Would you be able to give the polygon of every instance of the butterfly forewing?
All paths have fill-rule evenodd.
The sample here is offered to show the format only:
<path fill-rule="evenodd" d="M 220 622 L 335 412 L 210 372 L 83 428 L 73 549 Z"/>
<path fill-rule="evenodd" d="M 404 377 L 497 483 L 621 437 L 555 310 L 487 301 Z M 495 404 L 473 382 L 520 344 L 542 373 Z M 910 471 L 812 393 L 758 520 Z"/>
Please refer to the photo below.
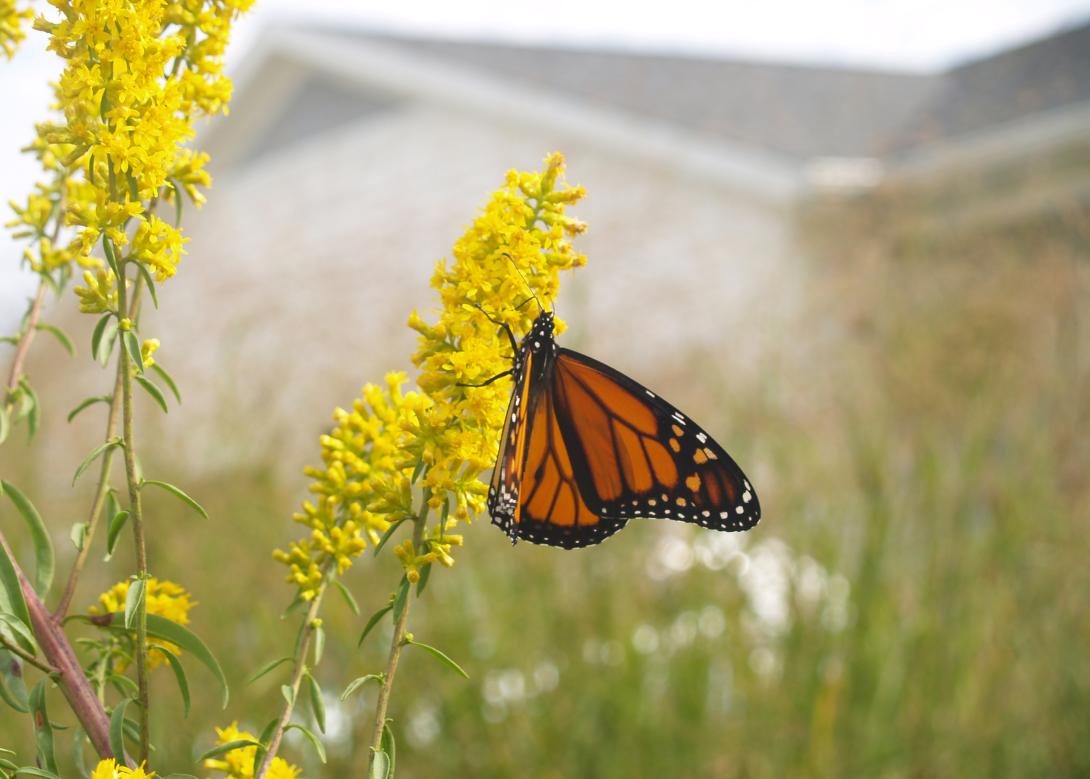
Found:
<path fill-rule="evenodd" d="M 518 510 L 519 488 L 527 440 L 527 426 L 526 421 L 529 405 L 530 382 L 529 378 L 533 357 L 528 351 L 520 359 L 514 377 L 514 387 L 508 406 L 500 442 L 499 451 L 490 486 L 488 507 L 494 523 L 510 536 L 515 537 L 513 529 Z"/>

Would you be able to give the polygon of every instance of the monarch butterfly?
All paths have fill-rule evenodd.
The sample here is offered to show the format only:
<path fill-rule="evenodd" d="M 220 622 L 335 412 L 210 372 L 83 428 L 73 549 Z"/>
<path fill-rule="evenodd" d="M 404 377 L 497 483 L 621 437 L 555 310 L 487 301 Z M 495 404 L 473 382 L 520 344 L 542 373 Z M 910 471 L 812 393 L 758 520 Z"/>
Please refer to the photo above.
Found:
<path fill-rule="evenodd" d="M 625 375 L 589 357 L 555 345 L 553 314 L 543 309 L 520 345 L 507 324 L 491 320 L 505 329 L 514 354 L 511 369 L 488 380 L 485 385 L 511 374 L 514 381 L 487 503 L 492 522 L 511 538 L 570 549 L 596 544 L 620 530 L 631 518 L 661 518 L 679 520 L 723 531 L 746 531 L 758 523 L 761 509 L 755 491 L 739 467 L 717 442 L 669 403 Z"/>

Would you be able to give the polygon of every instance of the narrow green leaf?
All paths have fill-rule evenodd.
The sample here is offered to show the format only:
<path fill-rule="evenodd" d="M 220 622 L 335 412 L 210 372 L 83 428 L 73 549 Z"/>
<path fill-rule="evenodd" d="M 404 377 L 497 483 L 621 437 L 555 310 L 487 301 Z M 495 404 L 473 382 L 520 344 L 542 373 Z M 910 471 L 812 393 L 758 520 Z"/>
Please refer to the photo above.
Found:
<path fill-rule="evenodd" d="M 334 586 L 340 593 L 347 603 L 350 609 L 358 616 L 360 613 L 360 608 L 355 598 L 344 584 L 337 579 L 333 579 L 332 582 Z"/>
<path fill-rule="evenodd" d="M 277 717 L 268 722 L 259 736 L 259 740 L 263 746 L 255 750 L 253 765 L 251 773 L 256 775 L 261 759 L 266 751 L 273 732 L 279 721 Z"/>
<path fill-rule="evenodd" d="M 383 751 L 387 754 L 390 764 L 387 779 L 394 779 L 396 768 L 396 743 L 388 721 L 383 723 L 383 731 L 380 743 Z"/>
<path fill-rule="evenodd" d="M 126 595 L 124 615 L 124 623 L 127 630 L 134 630 L 141 606 L 144 602 L 146 587 L 146 581 L 142 578 L 137 578 L 131 582 Z"/>
<path fill-rule="evenodd" d="M 73 486 L 82 474 L 98 457 L 111 449 L 121 445 L 121 440 L 116 438 L 111 438 L 98 446 L 89 453 L 76 470 L 72 482 Z"/>
<path fill-rule="evenodd" d="M 384 615 L 392 610 L 393 606 L 390 604 L 380 609 L 371 616 L 364 628 L 357 643 L 357 647 L 361 646 L 364 640 L 369 633 L 378 623 Z"/>
<path fill-rule="evenodd" d="M 326 726 L 326 712 L 321 689 L 319 684 L 309 671 L 305 675 L 307 680 L 310 704 L 320 732 L 324 734 Z"/>
<path fill-rule="evenodd" d="M 36 329 L 40 331 L 46 331 L 53 335 L 60 343 L 65 350 L 72 356 L 76 356 L 76 350 L 74 345 L 68 336 L 59 328 L 53 325 L 42 323 L 38 323 Z"/>
<path fill-rule="evenodd" d="M 33 587 L 40 597 L 44 599 L 48 593 L 53 580 L 55 563 L 53 546 L 51 537 L 40 515 L 29 499 L 10 482 L 0 482 L 3 494 L 10 499 L 28 526 L 34 546 L 36 567 Z M 22 614 L 16 610 L 17 615 L 22 619 Z"/>
<path fill-rule="evenodd" d="M 30 622 L 29 614 L 15 569 L 5 550 L 0 546 L 0 590 L 0 613 L 10 614 L 23 624 L 29 626 Z M 25 645 L 23 648 L 28 649 Z"/>
<path fill-rule="evenodd" d="M 410 587 L 410 583 L 407 578 L 403 575 L 399 588 L 392 606 L 392 614 L 395 625 L 400 619 L 406 606 L 408 593 Z"/>
<path fill-rule="evenodd" d="M 421 475 L 426 467 L 422 457 L 417 462 L 411 478 L 411 484 L 415 485 Z"/>
<path fill-rule="evenodd" d="M 150 294 L 155 308 L 158 309 L 159 307 L 155 282 L 148 269 L 143 263 L 137 262 L 136 267 L 142 276 Z"/>
<path fill-rule="evenodd" d="M 90 776 L 91 773 L 86 764 L 84 746 L 88 741 L 85 731 L 81 728 L 76 728 L 73 740 L 73 760 L 79 777 Z"/>
<path fill-rule="evenodd" d="M 14 774 L 16 776 L 21 775 L 39 777 L 43 779 L 59 779 L 57 774 L 46 770 L 31 766 L 25 766 L 17 769 Z"/>
<path fill-rule="evenodd" d="M 6 440 L 10 430 L 10 423 L 9 414 L 5 403 L 0 400 L 0 445 Z"/>
<path fill-rule="evenodd" d="M 326 753 L 324 746 L 315 734 L 306 727 L 296 723 L 291 723 L 285 728 L 285 732 L 292 729 L 298 730 L 309 740 L 318 755 L 320 760 L 323 764 L 327 762 Z"/>
<path fill-rule="evenodd" d="M 263 666 L 250 677 L 246 680 L 245 684 L 249 685 L 266 675 L 279 666 L 287 662 L 291 662 L 294 658 L 286 656 L 270 662 Z"/>
<path fill-rule="evenodd" d="M 378 554 L 395 532 L 408 518 L 403 518 L 396 521 L 387 529 L 374 549 L 373 555 L 377 556 Z"/>
<path fill-rule="evenodd" d="M 108 735 L 109 743 L 114 755 L 121 756 L 125 755 L 124 744 L 124 716 L 127 706 L 132 699 L 128 698 L 123 698 L 114 709 L 111 715 Z"/>
<path fill-rule="evenodd" d="M 406 644 L 424 649 L 450 668 L 458 673 L 466 679 L 470 678 L 464 669 L 448 656 L 440 650 L 432 646 L 413 640 L 406 640 Z"/>
<path fill-rule="evenodd" d="M 33 719 L 38 760 L 39 766 L 56 775 L 58 769 L 55 756 L 53 730 L 46 708 L 45 692 L 48 679 L 41 679 L 35 686 L 30 695 L 30 705 Z"/>
<path fill-rule="evenodd" d="M 89 523 L 85 522 L 76 522 L 71 528 L 69 537 L 77 551 L 82 551 L 86 539 Z"/>
<path fill-rule="evenodd" d="M 165 399 L 160 389 L 149 380 L 141 376 L 136 376 L 136 381 L 152 398 L 160 407 L 164 413 L 170 413 Z"/>
<path fill-rule="evenodd" d="M 0 611 L 0 627 L 5 626 L 9 629 L 9 632 L 15 636 L 17 642 L 28 651 L 37 654 L 37 643 L 32 631 L 28 624 L 23 622 L 14 614 L 4 611 Z"/>
<path fill-rule="evenodd" d="M 120 536 L 121 531 L 129 519 L 130 513 L 128 510 L 120 510 L 112 516 L 108 530 L 107 537 L 107 553 L 104 561 L 108 561 L 112 556 Z"/>
<path fill-rule="evenodd" d="M 0 649 L 0 698 L 18 713 L 29 713 L 29 697 L 22 674 L 21 665 L 8 651 Z"/>
<path fill-rule="evenodd" d="M 85 399 L 68 413 L 67 420 L 69 423 L 81 412 L 87 408 L 97 403 L 109 403 L 113 399 L 109 396 L 98 396 Z"/>
<path fill-rule="evenodd" d="M 130 197 L 133 202 L 138 202 L 141 200 L 139 192 L 139 188 L 136 180 L 131 171 L 126 171 L 126 175 Z"/>
<path fill-rule="evenodd" d="M 27 413 L 28 419 L 28 437 L 32 440 L 40 427 L 41 413 L 41 407 L 39 399 L 37 395 L 25 378 L 20 380 L 19 385 L 25 393 L 24 397 L 28 399 Z"/>
<path fill-rule="evenodd" d="M 104 366 L 109 362 L 117 339 L 117 334 L 119 329 L 116 320 L 109 316 L 98 354 L 97 359 L 100 364 Z"/>
<path fill-rule="evenodd" d="M 191 703 L 191 697 L 187 678 L 184 668 L 176 655 L 158 644 L 152 644 L 149 648 L 162 654 L 170 665 L 174 673 L 179 690 L 183 700 L 183 716 L 187 718 L 190 711 Z"/>
<path fill-rule="evenodd" d="M 140 344 L 136 335 L 133 331 L 129 330 L 123 332 L 123 340 L 127 351 L 138 373 L 143 373 L 144 369 L 144 364 Z"/>
<path fill-rule="evenodd" d="M 229 691 L 227 681 L 223 671 L 215 657 L 203 642 L 193 633 L 186 628 L 166 618 L 148 613 L 147 618 L 149 636 L 165 640 L 176 645 L 185 652 L 191 655 L 205 666 L 216 678 L 220 685 L 222 692 L 222 706 L 226 708 L 229 698 Z"/>
<path fill-rule="evenodd" d="M 112 242 L 108 237 L 104 235 L 102 240 L 104 252 L 107 262 L 116 277 L 120 280 L 121 276 L 115 251 Z M 111 178 L 112 176 L 112 166 L 111 168 Z"/>
<path fill-rule="evenodd" d="M 143 480 L 141 483 L 141 489 L 147 485 L 154 485 L 169 492 L 177 497 L 196 511 L 206 519 L 208 519 L 208 514 L 195 500 L 179 488 L 171 484 L 162 481 L 154 480 Z"/>
<path fill-rule="evenodd" d="M 294 707 L 295 701 L 295 693 L 292 687 L 287 684 L 281 685 L 281 690 L 282 696 L 290 707 Z"/>
<path fill-rule="evenodd" d="M 183 211 L 182 196 L 181 189 L 178 184 L 174 179 L 169 179 L 169 184 L 172 189 L 174 194 L 173 198 L 175 207 L 175 227 L 179 227 L 181 223 Z"/>
<path fill-rule="evenodd" d="M 265 748 L 259 742 L 249 739 L 239 739 L 219 745 L 203 753 L 197 758 L 196 762 L 200 763 L 208 759 L 221 756 L 236 749 L 240 749 L 255 746 L 259 748 Z"/>
<path fill-rule="evenodd" d="M 382 749 L 374 752 L 371 766 L 370 779 L 390 779 L 389 771 L 390 763 L 388 755 Z"/>
<path fill-rule="evenodd" d="M 156 361 L 151 367 L 154 372 L 158 374 L 179 403 L 182 401 L 178 387 L 169 373 Z"/>
<path fill-rule="evenodd" d="M 117 674 L 110 674 L 107 681 L 114 687 L 121 697 L 131 697 L 135 700 L 139 693 L 139 688 L 136 682 L 126 676 Z"/>
<path fill-rule="evenodd" d="M 429 580 L 432 568 L 432 564 L 427 564 L 420 569 L 420 575 L 416 587 L 416 594 L 418 598 L 424 591 Z"/>
<path fill-rule="evenodd" d="M 319 665 L 324 652 L 325 642 L 325 632 L 323 626 L 319 626 L 315 629 L 314 642 L 314 648 L 313 652 L 314 656 L 314 664 L 315 666 Z"/>
<path fill-rule="evenodd" d="M 359 677 L 350 682 L 340 696 L 341 701 L 346 700 L 350 695 L 369 681 L 377 681 L 380 685 L 385 677 L 381 674 L 369 674 Z"/>

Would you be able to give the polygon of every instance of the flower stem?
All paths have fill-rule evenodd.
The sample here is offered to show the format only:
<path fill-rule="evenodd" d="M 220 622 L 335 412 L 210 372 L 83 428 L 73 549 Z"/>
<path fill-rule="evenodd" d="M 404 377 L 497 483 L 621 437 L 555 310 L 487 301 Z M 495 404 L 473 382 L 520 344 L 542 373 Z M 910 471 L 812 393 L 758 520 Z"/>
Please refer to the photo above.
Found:
<path fill-rule="evenodd" d="M 130 522 L 133 532 L 138 578 L 146 582 L 148 575 L 147 553 L 139 481 L 137 476 L 133 421 L 132 373 L 130 369 L 130 357 L 121 331 L 122 342 L 119 346 L 119 372 L 121 377 L 122 403 L 122 436 L 124 443 L 124 458 L 129 497 Z M 146 596 L 138 603 L 136 623 L 136 656 L 135 661 L 137 673 L 140 738 L 139 763 L 147 763 L 150 751 L 148 669 L 147 618 Z M 128 261 L 120 261 L 118 285 L 118 307 L 120 312 L 127 312 L 126 267 Z"/>
<path fill-rule="evenodd" d="M 24 326 L 20 333 L 18 342 L 6 385 L 6 394 L 5 405 L 8 405 L 10 411 L 10 394 L 18 387 L 22 373 L 22 368 L 34 336 L 39 319 L 47 285 L 44 277 L 41 277 L 36 296 L 32 304 Z"/>
<path fill-rule="evenodd" d="M 320 609 L 322 600 L 328 583 L 329 571 L 323 571 L 322 580 L 308 609 L 300 638 L 297 644 L 290 684 L 292 692 L 290 699 L 286 701 L 257 771 L 255 772 L 254 779 L 264 779 L 278 750 L 284 733 L 291 718 L 303 676 L 306 671 L 306 660 L 312 638 L 316 629 L 315 625 Z"/>
<path fill-rule="evenodd" d="M 395 623 L 387 662 L 377 703 L 369 757 L 367 774 L 369 777 L 376 753 L 380 752 L 383 732 L 386 721 L 386 715 L 401 652 L 404 645 L 411 598 L 406 596 L 403 608 Z M 427 501 L 414 521 L 413 538 L 413 549 L 417 550 L 422 543 L 428 511 Z"/>

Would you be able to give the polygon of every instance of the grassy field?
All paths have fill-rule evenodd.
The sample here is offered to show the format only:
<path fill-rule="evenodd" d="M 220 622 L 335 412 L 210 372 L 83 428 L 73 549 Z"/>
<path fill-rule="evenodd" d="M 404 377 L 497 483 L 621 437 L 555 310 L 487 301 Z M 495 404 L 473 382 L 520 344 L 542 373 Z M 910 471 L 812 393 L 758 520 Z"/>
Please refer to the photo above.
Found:
<path fill-rule="evenodd" d="M 406 655 L 391 709 L 400 737 L 398 776 L 515 777 L 522 779 L 642 777 L 1077 777 L 1090 775 L 1090 564 L 1090 263 L 1090 221 L 1085 204 L 1064 201 L 1008 217 L 988 199 L 988 183 L 889 189 L 864 198 L 815 203 L 801 215 L 807 297 L 797 333 L 788 333 L 760 385 L 738 386 L 714 372 L 714 357 L 697 354 L 721 396 L 695 415 L 723 437 L 761 489 L 766 521 L 742 538 L 669 523 L 635 524 L 596 552 L 566 553 L 521 544 L 515 551 L 481 520 L 453 571 L 436 575 L 411 619 L 416 638 L 444 648 L 472 674 L 467 683 L 423 653 Z M 265 551 L 293 532 L 285 520 L 299 493 L 256 466 L 192 487 L 216 519 L 214 544 L 192 543 L 206 531 L 166 498 L 154 503 L 153 560 L 168 557 L 200 600 L 193 626 L 212 642 L 234 684 L 227 715 L 219 711 L 214 687 L 194 669 L 194 709 L 187 722 L 156 720 L 161 766 L 184 771 L 191 755 L 211 746 L 213 724 L 229 722 L 239 712 L 263 712 L 247 725 L 259 729 L 278 704 L 280 680 L 270 676 L 246 688 L 241 682 L 252 668 L 285 652 L 286 627 L 277 622 L 289 591 Z M 310 777 L 363 776 L 361 753 L 374 699 L 363 694 L 342 705 L 330 699 L 330 765 L 321 768 L 298 741 L 289 750 Z M 329 691 L 380 666 L 388 636 L 377 633 L 355 651 L 362 620 L 334 599 L 324 620 L 330 637 L 320 677 Z M 366 615 L 385 602 L 397 563 L 382 558 L 355 568 L 349 581 Z M 0 712 L 0 745 L 30 751 L 31 735 Z M 1033 195 L 1037 184 L 1015 170 L 1002 184 Z M 164 671 L 153 685 L 156 696 L 177 695 Z M 979 211 L 955 216 L 952 202 L 981 202 Z M 1070 174 L 1070 164 L 1052 172 L 1046 183 Z M 96 592 L 106 581 L 87 581 L 82 592 Z M 54 515 L 83 510 L 57 504 Z"/>

